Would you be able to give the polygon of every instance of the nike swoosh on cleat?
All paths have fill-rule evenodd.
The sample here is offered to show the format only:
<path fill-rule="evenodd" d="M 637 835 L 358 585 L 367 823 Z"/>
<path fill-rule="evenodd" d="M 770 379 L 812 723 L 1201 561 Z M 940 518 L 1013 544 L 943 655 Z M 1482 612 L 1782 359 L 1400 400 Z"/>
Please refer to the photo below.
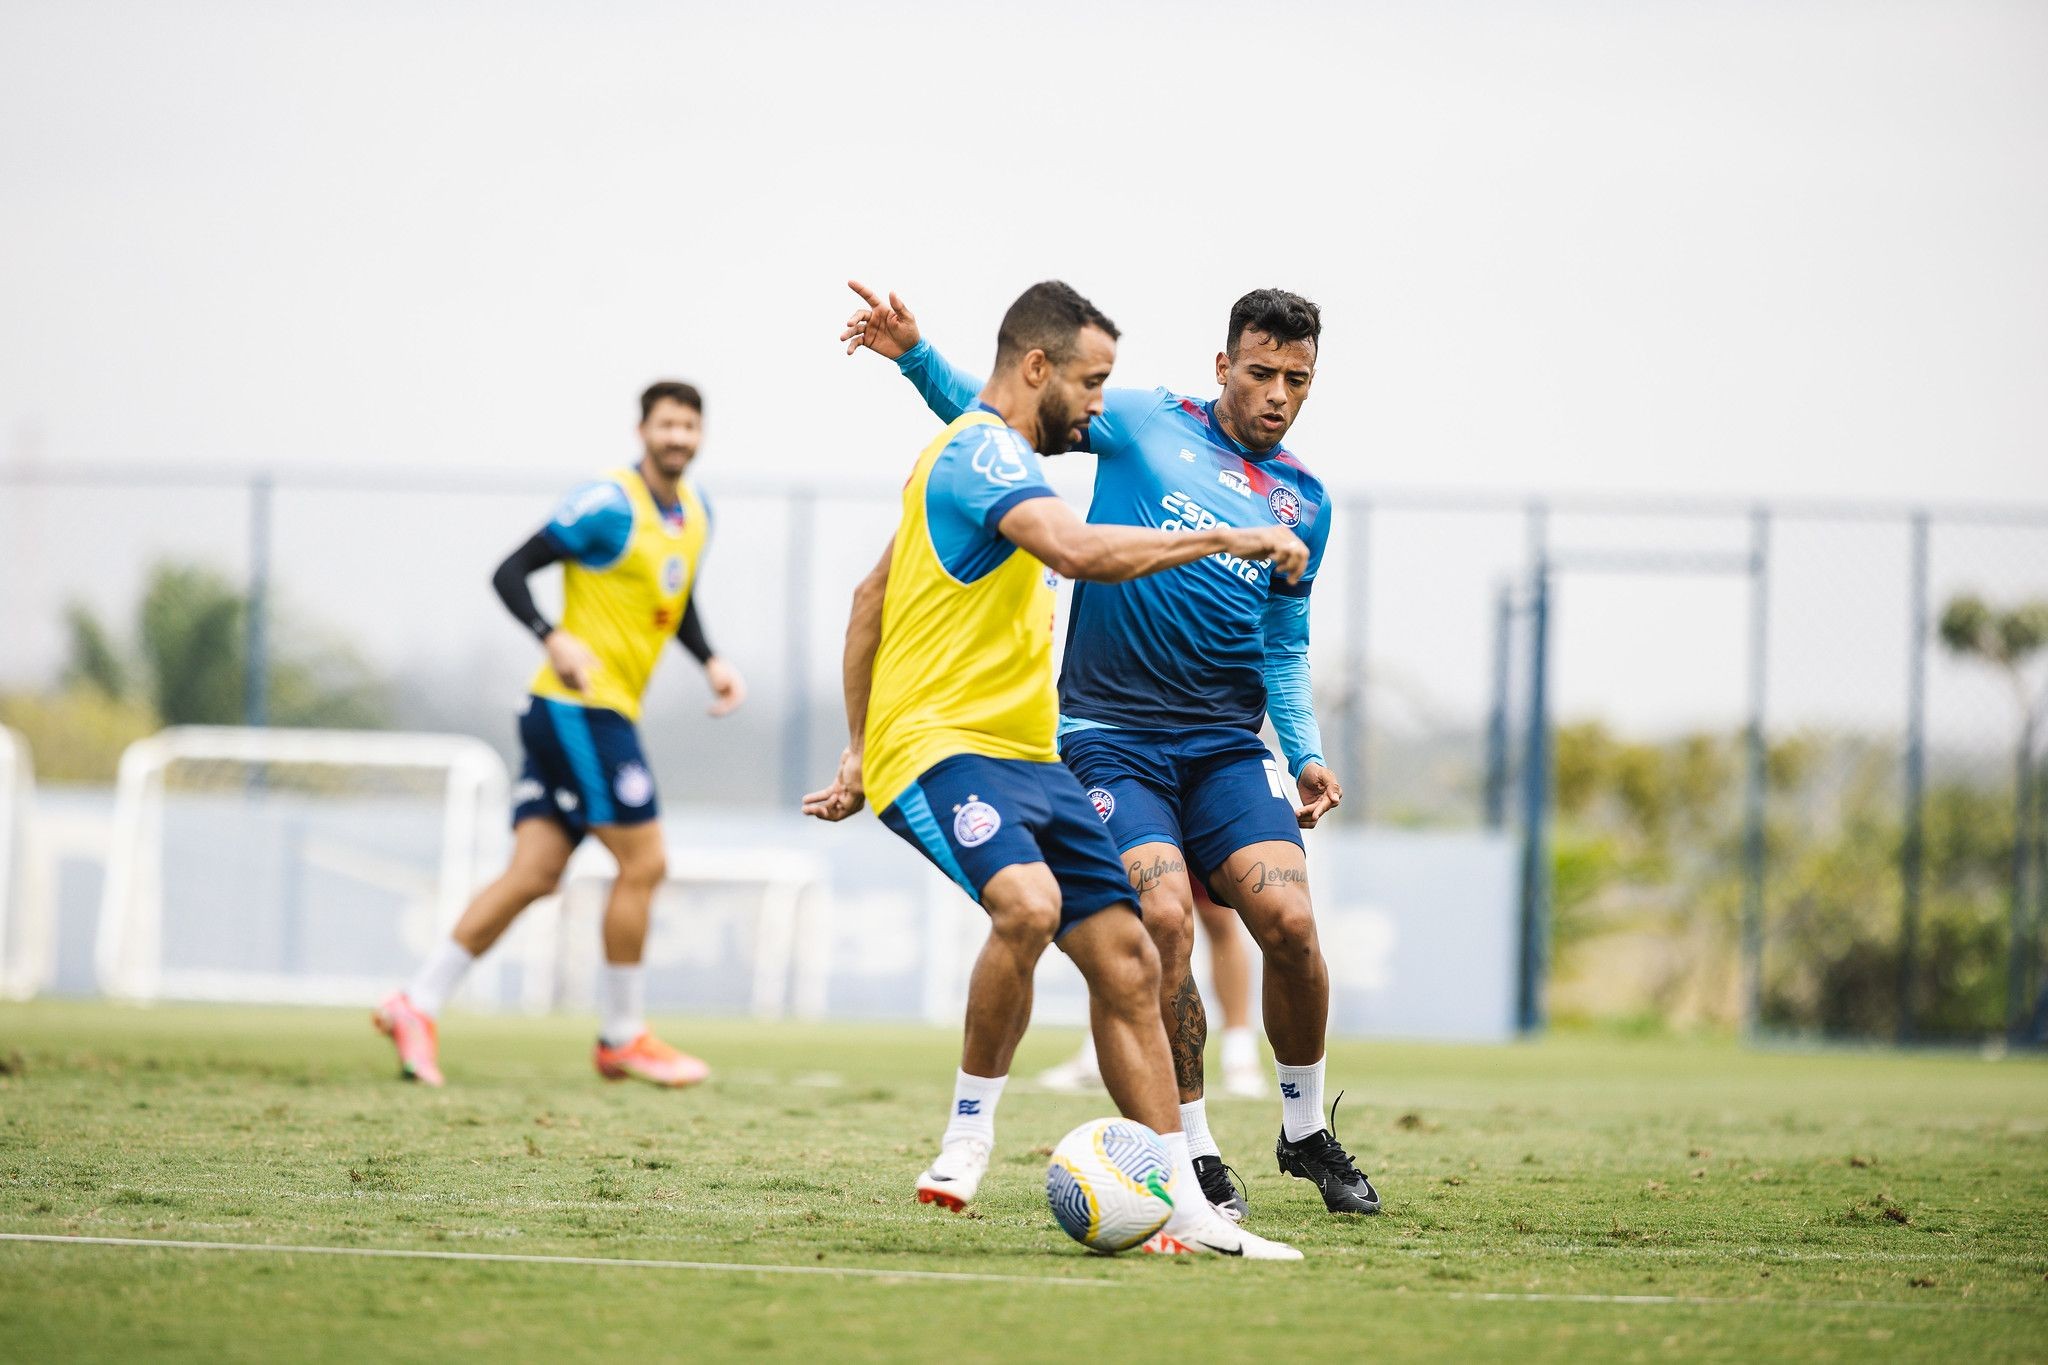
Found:
<path fill-rule="evenodd" d="M 1243 1257 L 1244 1253 L 1242 1247 L 1230 1248 L 1217 1247 L 1212 1244 L 1195 1239 L 1195 1243 L 1214 1253 L 1229 1256 Z"/>

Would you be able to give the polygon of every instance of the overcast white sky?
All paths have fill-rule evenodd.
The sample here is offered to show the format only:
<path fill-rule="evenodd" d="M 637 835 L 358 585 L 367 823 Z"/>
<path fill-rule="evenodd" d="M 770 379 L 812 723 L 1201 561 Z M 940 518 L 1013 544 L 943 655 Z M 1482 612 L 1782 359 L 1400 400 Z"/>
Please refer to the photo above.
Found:
<path fill-rule="evenodd" d="M 695 378 L 710 397 L 706 482 L 896 481 L 930 424 L 871 358 L 838 354 L 849 273 L 901 290 L 957 359 L 984 367 L 1001 307 L 1027 282 L 1059 274 L 1090 294 L 1125 327 L 1119 379 L 1204 392 L 1230 300 L 1255 285 L 1290 286 L 1322 303 L 1328 328 L 1317 389 L 1291 443 L 1332 486 L 2048 501 L 2048 5 L 2033 3 L 1741 3 L 1075 4 L 109 4 L 0 1 L 0 465 L 336 464 L 512 472 L 565 481 L 629 451 L 633 394 L 657 374 Z M 1727 650 L 1717 697 L 1740 675 Z"/>

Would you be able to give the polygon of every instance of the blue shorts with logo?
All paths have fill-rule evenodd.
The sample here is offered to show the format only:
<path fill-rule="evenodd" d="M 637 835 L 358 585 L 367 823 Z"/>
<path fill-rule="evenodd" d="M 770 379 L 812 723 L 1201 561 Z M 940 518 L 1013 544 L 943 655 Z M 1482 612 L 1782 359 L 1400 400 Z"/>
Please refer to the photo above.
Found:
<path fill-rule="evenodd" d="M 1118 853 L 1073 774 L 1061 763 L 1001 759 L 965 754 L 945 758 L 921 774 L 880 816 L 885 825 L 915 847 L 979 902 L 986 883 L 1007 866 L 1043 862 L 1049 866 L 1062 893 L 1061 934 L 1092 914 L 1119 904 L 1138 910 Z"/>
<path fill-rule="evenodd" d="M 655 787 L 633 722 L 618 712 L 533 696 L 518 726 L 525 760 L 513 792 L 513 824 L 536 817 L 552 819 L 578 842 L 592 825 L 638 825 L 658 817 Z"/>
<path fill-rule="evenodd" d="M 1233 726 L 1206 726 L 1174 731 L 1093 728 L 1071 731 L 1060 740 L 1062 758 L 1081 783 L 1120 853 L 1147 842 L 1166 842 L 1181 848 L 1197 881 L 1205 884 L 1232 853 L 1260 842 L 1284 840 L 1302 846 L 1300 830 L 1283 772 L 1256 732 Z"/>

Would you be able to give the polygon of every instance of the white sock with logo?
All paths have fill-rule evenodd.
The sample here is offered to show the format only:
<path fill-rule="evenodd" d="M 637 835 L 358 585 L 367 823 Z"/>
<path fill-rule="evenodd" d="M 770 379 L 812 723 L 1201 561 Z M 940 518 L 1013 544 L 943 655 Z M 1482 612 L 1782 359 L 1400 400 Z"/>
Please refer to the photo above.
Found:
<path fill-rule="evenodd" d="M 600 1039 L 607 1047 L 618 1048 L 629 1044 L 646 1031 L 644 1016 L 644 974 L 640 964 L 619 964 L 605 963 L 601 974 L 602 1020 Z"/>
<path fill-rule="evenodd" d="M 952 1108 L 948 1124 L 942 1138 L 942 1146 L 962 1137 L 975 1137 L 993 1145 L 995 1130 L 995 1112 L 1008 1076 L 988 1078 L 974 1076 L 960 1069 L 957 1074 Z"/>
<path fill-rule="evenodd" d="M 414 1008 L 431 1018 L 436 1018 L 475 960 L 475 956 L 451 939 L 442 942 L 427 958 L 403 992 Z"/>
<path fill-rule="evenodd" d="M 1309 1066 L 1290 1066 L 1276 1061 L 1275 1070 L 1282 1098 L 1284 1134 L 1289 1141 L 1298 1141 L 1326 1128 L 1322 1105 L 1326 1057 Z"/>
<path fill-rule="evenodd" d="M 1256 1068 L 1258 1062 L 1256 1033 L 1251 1027 L 1226 1028 L 1222 1036 L 1222 1061 L 1226 1071 Z"/>
<path fill-rule="evenodd" d="M 1200 1098 L 1180 1105 L 1181 1129 L 1189 1147 L 1191 1159 L 1210 1156 L 1221 1157 L 1220 1150 L 1210 1133 L 1206 1118 L 1205 1101 Z"/>
<path fill-rule="evenodd" d="M 1206 1221 L 1203 1215 L 1210 1213 L 1210 1207 L 1201 1192 L 1199 1178 L 1194 1169 L 1188 1136 L 1185 1132 L 1160 1134 L 1166 1146 L 1173 1177 L 1170 1189 L 1174 1202 L 1174 1210 L 1167 1224 L 1168 1228 L 1185 1227 L 1196 1221 Z"/>

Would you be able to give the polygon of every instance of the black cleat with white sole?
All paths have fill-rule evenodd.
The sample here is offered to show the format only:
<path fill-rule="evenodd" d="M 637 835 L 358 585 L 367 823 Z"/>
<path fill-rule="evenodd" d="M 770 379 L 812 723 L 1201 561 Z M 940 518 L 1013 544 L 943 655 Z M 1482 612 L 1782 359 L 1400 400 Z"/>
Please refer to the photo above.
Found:
<path fill-rule="evenodd" d="M 1233 1172 L 1222 1160 L 1220 1156 L 1209 1155 L 1194 1158 L 1193 1163 L 1204 1197 L 1220 1214 L 1234 1222 L 1242 1222 L 1248 1211 L 1246 1201 L 1232 1180 Z"/>
<path fill-rule="evenodd" d="M 1280 1173 L 1314 1181 L 1322 1195 L 1327 1210 L 1334 1213 L 1379 1214 L 1381 1205 L 1376 1190 L 1335 1136 L 1334 1113 L 1343 1096 L 1341 1092 L 1330 1108 L 1330 1126 L 1298 1141 L 1287 1140 L 1284 1127 L 1275 1148 Z"/>

